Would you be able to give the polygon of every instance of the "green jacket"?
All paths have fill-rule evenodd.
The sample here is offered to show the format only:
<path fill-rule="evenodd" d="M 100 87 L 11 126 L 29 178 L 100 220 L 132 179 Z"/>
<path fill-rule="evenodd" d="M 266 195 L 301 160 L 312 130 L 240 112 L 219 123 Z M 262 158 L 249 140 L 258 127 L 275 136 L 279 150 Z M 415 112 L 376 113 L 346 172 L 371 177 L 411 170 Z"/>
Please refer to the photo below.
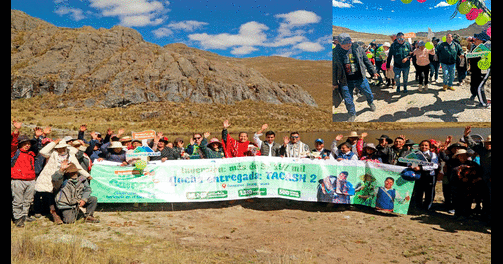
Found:
<path fill-rule="evenodd" d="M 205 138 L 204 137 L 201 143 L 201 146 L 199 147 L 203 152 L 206 158 L 208 159 L 223 158 L 224 156 L 224 152 L 222 147 L 220 147 L 219 146 L 218 151 L 216 151 L 207 147 L 207 139 Z"/>
<path fill-rule="evenodd" d="M 450 45 L 446 42 L 443 42 L 438 45 L 435 52 L 438 54 L 439 60 L 440 63 L 449 64 L 455 64 L 458 56 L 462 54 L 463 52 L 461 46 L 453 41 Z"/>
<path fill-rule="evenodd" d="M 393 56 L 394 58 L 394 67 L 399 68 L 406 68 L 410 67 L 410 59 L 408 60 L 404 63 L 402 63 L 402 60 L 407 57 L 411 58 L 411 55 L 412 49 L 409 43 L 407 42 L 402 43 L 404 44 L 399 44 L 399 43 L 395 41 L 391 46 L 389 50 L 389 52 L 387 60 L 387 69 L 391 63 L 391 60 Z"/>

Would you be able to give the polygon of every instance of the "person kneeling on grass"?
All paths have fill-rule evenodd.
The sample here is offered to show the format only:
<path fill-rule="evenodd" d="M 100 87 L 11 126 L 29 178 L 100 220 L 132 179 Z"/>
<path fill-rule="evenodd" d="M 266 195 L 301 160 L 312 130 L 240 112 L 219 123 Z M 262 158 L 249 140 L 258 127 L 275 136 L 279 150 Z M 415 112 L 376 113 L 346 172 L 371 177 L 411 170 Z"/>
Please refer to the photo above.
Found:
<path fill-rule="evenodd" d="M 75 164 L 64 161 L 61 165 L 60 169 L 55 172 L 52 176 L 53 184 L 56 189 L 59 189 L 55 198 L 56 205 L 61 212 L 64 223 L 74 223 L 78 218 L 80 216 L 79 211 L 84 212 L 85 221 L 91 223 L 99 223 L 98 219 L 94 218 L 93 214 L 97 206 L 97 197 L 93 196 L 90 196 L 91 190 L 87 177 L 80 174 Z"/>

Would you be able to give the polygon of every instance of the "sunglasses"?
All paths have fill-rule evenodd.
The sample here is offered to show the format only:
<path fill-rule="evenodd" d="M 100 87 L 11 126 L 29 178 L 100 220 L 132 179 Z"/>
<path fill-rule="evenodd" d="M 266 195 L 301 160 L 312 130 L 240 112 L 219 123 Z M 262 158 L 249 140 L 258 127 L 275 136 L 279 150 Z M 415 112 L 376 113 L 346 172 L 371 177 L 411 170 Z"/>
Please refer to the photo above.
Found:
<path fill-rule="evenodd" d="M 197 140 L 201 139 L 201 137 L 195 137 L 192 139 Z"/>
<path fill-rule="evenodd" d="M 291 136 L 291 138 L 299 138 L 299 136 Z"/>

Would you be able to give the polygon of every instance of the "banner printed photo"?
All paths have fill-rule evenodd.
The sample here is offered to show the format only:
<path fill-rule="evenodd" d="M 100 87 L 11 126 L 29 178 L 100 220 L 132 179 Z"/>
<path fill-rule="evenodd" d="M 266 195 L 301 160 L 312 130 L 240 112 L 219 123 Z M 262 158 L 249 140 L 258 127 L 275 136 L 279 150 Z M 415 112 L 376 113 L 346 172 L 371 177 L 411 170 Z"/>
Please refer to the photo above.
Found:
<path fill-rule="evenodd" d="M 149 163 L 142 171 L 130 166 L 112 166 L 108 163 L 97 163 L 93 166 L 91 188 L 100 203 L 182 202 L 230 200 L 254 198 L 284 198 L 302 201 L 357 204 L 373 207 L 402 214 L 407 214 L 414 182 L 403 179 L 400 175 L 405 167 L 361 161 L 334 161 L 257 156 L 227 159 L 183 160 Z"/>

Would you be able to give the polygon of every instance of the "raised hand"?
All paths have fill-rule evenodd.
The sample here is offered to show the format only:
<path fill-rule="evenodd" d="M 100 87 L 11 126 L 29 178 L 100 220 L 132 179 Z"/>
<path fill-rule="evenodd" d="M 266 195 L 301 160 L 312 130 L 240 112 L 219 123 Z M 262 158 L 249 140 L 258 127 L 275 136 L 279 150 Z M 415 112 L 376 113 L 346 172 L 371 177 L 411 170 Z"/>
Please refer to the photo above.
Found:
<path fill-rule="evenodd" d="M 227 120 L 226 119 L 223 123 L 224 130 L 225 129 L 227 129 L 230 125 L 229 121 Z"/>

